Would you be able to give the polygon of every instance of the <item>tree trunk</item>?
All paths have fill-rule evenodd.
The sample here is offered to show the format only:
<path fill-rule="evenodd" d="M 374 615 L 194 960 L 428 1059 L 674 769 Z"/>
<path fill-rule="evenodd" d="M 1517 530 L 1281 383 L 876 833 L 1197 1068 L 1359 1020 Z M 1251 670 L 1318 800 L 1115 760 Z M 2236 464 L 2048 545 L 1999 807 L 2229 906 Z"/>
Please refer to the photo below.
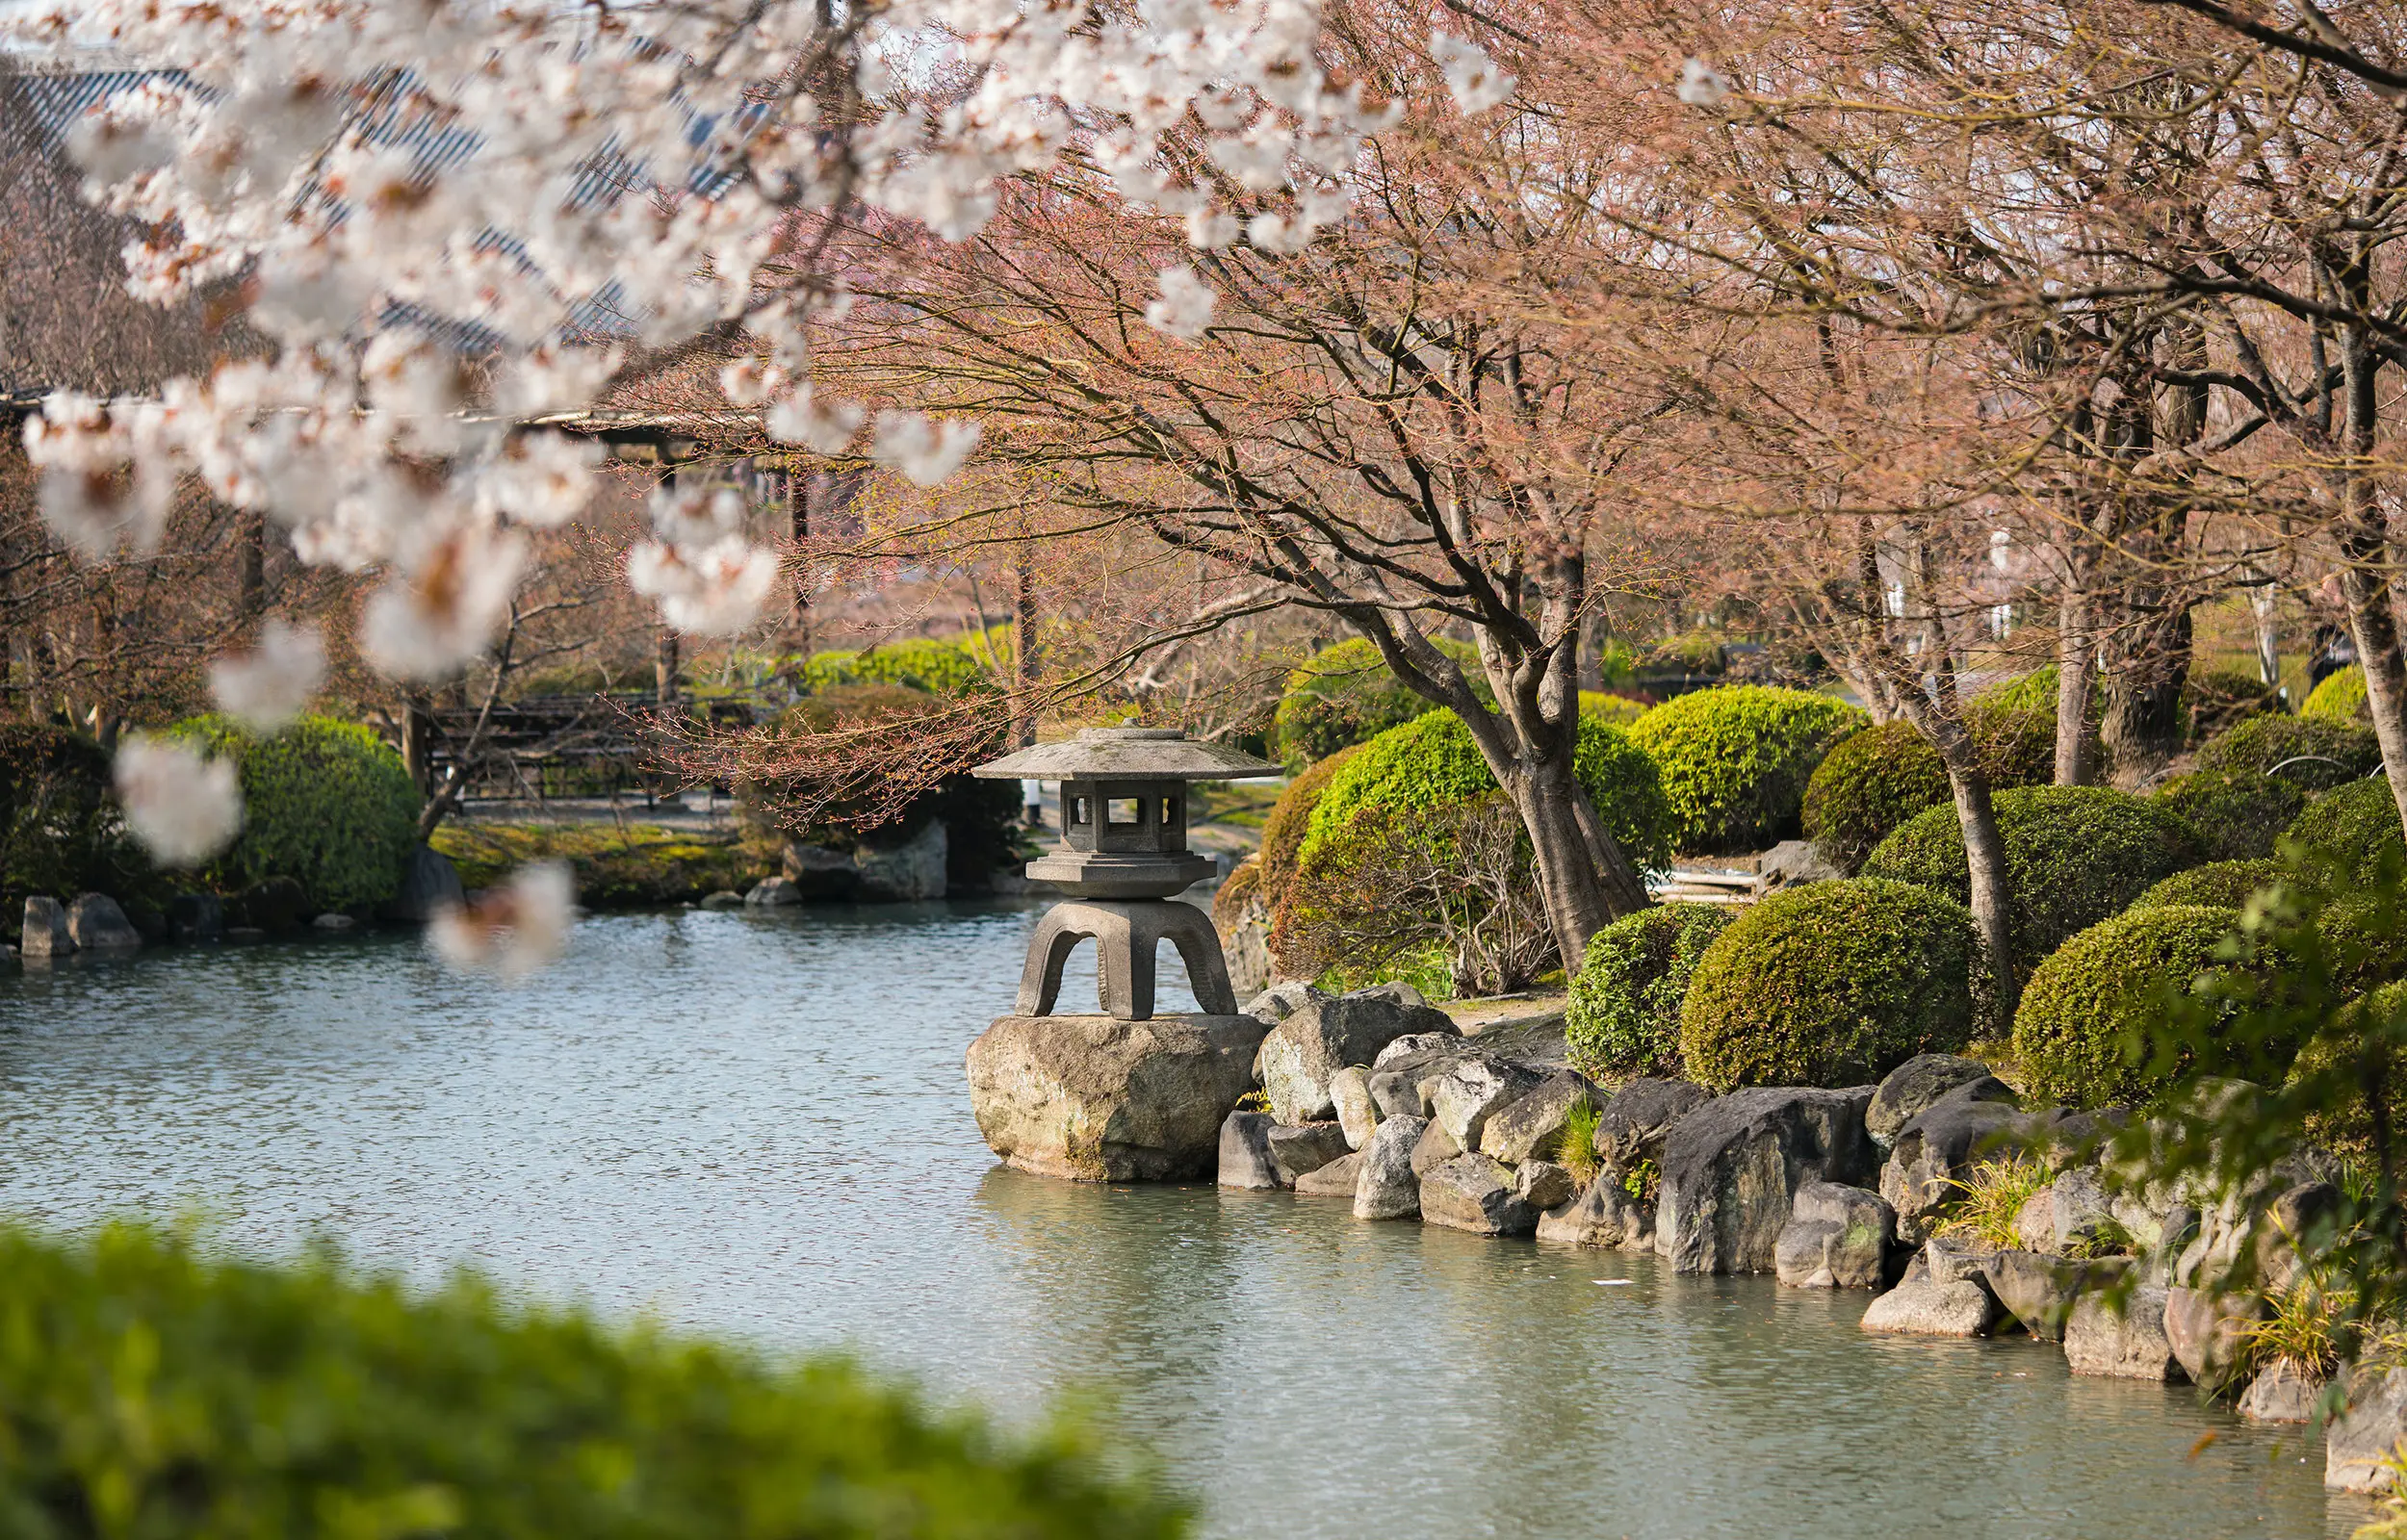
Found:
<path fill-rule="evenodd" d="M 2183 603 L 2162 618 L 2141 625 L 2116 667 L 2107 677 L 2100 737 L 2115 762 L 2119 778 L 2141 776 L 2178 753 L 2183 745 L 2182 698 L 2191 653 L 2191 621 L 2188 606 Z"/>
<path fill-rule="evenodd" d="M 1514 805 L 1531 840 L 1541 896 L 1567 981 L 1581 970 L 1590 938 L 1617 916 L 1579 811 L 1587 800 L 1574 776 L 1568 752 L 1527 762 L 1521 774 L 1513 778 Z"/>
<path fill-rule="evenodd" d="M 2065 786 L 2090 785 L 2096 781 L 2095 746 L 2086 719 L 2094 677 L 2094 652 L 2088 627 L 2087 605 L 2077 579 L 2067 587 L 2060 605 L 2058 656 L 2059 672 L 2055 752 L 2055 784 Z"/>
<path fill-rule="evenodd" d="M 237 533 L 238 554 L 238 588 L 237 603 L 238 628 L 246 635 L 253 635 L 267 606 L 265 575 L 266 536 L 264 516 L 253 512 L 238 514 Z"/>
<path fill-rule="evenodd" d="M 1949 764 L 1949 779 L 1968 856 L 1969 907 L 1991 969 L 1991 1030 L 2001 1033 L 2010 1028 L 2019 999 L 2019 985 L 2010 926 L 2012 881 L 1987 779 L 1976 764 Z"/>
<path fill-rule="evenodd" d="M 2261 681 L 2270 687 L 2278 688 L 2281 682 L 2279 669 L 2278 591 L 2270 580 L 2263 580 L 2247 589 L 2254 618 L 2257 659 Z"/>
<path fill-rule="evenodd" d="M 2403 658 L 2396 616 L 2383 573 L 2388 549 L 2378 527 L 2369 529 L 2362 519 L 2342 544 L 2347 559 L 2341 575 L 2350 624 L 2366 683 L 2369 718 L 2377 737 L 2394 803 L 2398 806 L 2403 825 L 2407 825 L 2407 658 Z"/>

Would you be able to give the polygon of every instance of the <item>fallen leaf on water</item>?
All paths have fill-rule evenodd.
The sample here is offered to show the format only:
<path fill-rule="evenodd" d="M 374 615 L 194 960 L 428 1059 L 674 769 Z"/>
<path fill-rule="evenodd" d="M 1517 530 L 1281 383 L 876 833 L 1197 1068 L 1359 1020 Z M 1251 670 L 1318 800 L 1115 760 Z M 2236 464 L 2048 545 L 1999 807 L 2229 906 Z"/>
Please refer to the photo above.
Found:
<path fill-rule="evenodd" d="M 2194 1460 L 2205 1450 L 2219 1440 L 2219 1431 L 2210 1430 L 2201 1436 L 2190 1448 L 2187 1457 Z"/>

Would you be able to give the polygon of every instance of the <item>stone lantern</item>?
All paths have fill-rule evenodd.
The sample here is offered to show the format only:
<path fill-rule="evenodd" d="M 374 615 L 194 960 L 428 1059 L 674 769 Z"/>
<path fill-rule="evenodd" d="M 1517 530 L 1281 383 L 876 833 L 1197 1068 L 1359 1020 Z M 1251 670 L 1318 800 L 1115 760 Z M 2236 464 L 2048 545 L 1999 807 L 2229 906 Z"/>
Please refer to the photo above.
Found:
<path fill-rule="evenodd" d="M 1178 729 L 1086 729 L 1076 739 L 1027 748 L 974 769 L 978 778 L 1057 780 L 1061 786 L 1061 843 L 1026 867 L 1026 876 L 1059 886 L 1070 897 L 1046 914 L 1032 941 L 1016 1007 L 1021 1016 L 1049 1015 L 1058 1002 L 1063 965 L 1080 938 L 1097 940 L 1100 1005 L 1111 1018 L 1141 1021 L 1153 1016 L 1157 943 L 1170 939 L 1184 962 L 1199 1004 L 1207 1015 L 1233 1015 L 1237 1010 L 1217 933 L 1203 910 L 1173 901 L 1178 893 L 1217 870 L 1214 861 L 1186 848 L 1190 783 L 1277 774 L 1276 766 L 1235 750 L 1189 739 Z"/>

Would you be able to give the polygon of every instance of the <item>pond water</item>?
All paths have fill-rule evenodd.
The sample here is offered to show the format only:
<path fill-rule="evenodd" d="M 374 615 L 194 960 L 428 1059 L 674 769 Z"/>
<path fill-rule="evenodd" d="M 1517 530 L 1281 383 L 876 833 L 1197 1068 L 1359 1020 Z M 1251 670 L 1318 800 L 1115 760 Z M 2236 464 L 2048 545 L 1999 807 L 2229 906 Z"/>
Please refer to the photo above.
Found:
<path fill-rule="evenodd" d="M 789 1347 L 843 1347 L 939 1394 L 1027 1418 L 1064 1391 L 1103 1399 L 1108 1424 L 1151 1442 L 1221 1536 L 2344 1536 L 2368 1509 L 2321 1492 L 2319 1441 L 2249 1428 L 2181 1389 L 2069 1377 L 2060 1354 L 2021 1341 L 1931 1344 L 1862 1336 L 1863 1296 L 1778 1290 L 1767 1279 L 1675 1278 L 1643 1260 L 1353 1219 L 1345 1204 L 1197 1187 L 1089 1188 L 1022 1176 L 995 1166 L 971 1121 L 960 1061 L 969 1040 L 1011 1000 L 1033 909 L 939 904 L 875 910 L 602 916 L 582 923 L 565 964 L 516 989 L 444 975 L 403 936 L 333 937 L 274 946 L 174 950 L 0 979 L 0 1209 L 68 1226 L 115 1214 L 204 1213 L 222 1244 L 274 1255 L 324 1232 L 364 1262 L 427 1277 L 464 1261 L 529 1294 Z"/>

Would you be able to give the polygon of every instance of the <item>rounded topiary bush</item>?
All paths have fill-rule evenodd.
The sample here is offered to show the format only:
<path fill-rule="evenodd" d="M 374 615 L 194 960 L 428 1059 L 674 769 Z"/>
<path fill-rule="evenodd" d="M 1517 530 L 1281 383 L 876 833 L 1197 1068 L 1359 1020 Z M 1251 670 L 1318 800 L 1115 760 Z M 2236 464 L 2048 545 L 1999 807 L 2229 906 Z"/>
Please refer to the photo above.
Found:
<path fill-rule="evenodd" d="M 1360 809 L 1375 807 L 1400 811 L 1463 803 L 1499 789 L 1462 719 L 1443 708 L 1378 735 L 1339 765 L 1312 812 L 1299 860 L 1308 865 L 1318 848 L 1340 837 Z M 1573 768 L 1607 831 L 1640 870 L 1658 869 L 1669 861 L 1671 817 L 1654 762 L 1623 731 L 1584 716 L 1579 723 Z"/>
<path fill-rule="evenodd" d="M 2403 834 L 2399 810 L 2387 778 L 2376 776 L 2342 786 L 2315 799 L 2289 828 L 2288 836 L 2333 859 L 2354 880 L 2370 884 L 2385 865 L 2407 866 L 2407 834 Z"/>
<path fill-rule="evenodd" d="M 2192 1073 L 2217 1073 L 2223 1065 L 2198 1063 L 2188 1048 L 2167 1053 L 2165 1031 L 2170 996 L 2187 990 L 2200 975 L 2218 965 L 2216 953 L 2237 923 L 2238 911 L 2224 907 L 2177 905 L 2135 909 L 2078 933 L 2038 965 L 2025 988 L 2013 1025 L 2012 1041 L 2027 1094 L 2079 1107 L 2135 1104 Z"/>
<path fill-rule="evenodd" d="M 951 699 L 997 689 L 992 671 L 959 642 L 909 637 L 863 651 L 830 651 L 813 654 L 803 666 L 803 684 L 815 694 L 850 686 L 891 686 L 907 688 Z"/>
<path fill-rule="evenodd" d="M 2151 887 L 2132 904 L 2134 909 L 2184 906 L 2241 910 L 2254 894 L 2296 879 L 2284 862 L 2270 859 L 2218 860 L 2181 871 Z"/>
<path fill-rule="evenodd" d="M 114 796 L 112 764 L 108 753 L 85 734 L 46 723 L 0 723 L 0 915 L 12 939 L 27 895 L 48 895 L 66 901 L 87 890 L 130 899 L 157 885 L 157 876 L 124 827 Z"/>
<path fill-rule="evenodd" d="M 1289 674 L 1277 707 L 1273 733 L 1280 757 L 1293 771 L 1429 713 L 1433 703 L 1405 685 L 1388 669 L 1374 643 L 1359 636 L 1324 649 Z M 1488 689 L 1476 647 L 1442 638 L 1435 644 L 1456 661 L 1485 699 Z"/>
<path fill-rule="evenodd" d="M 422 800 L 399 754 L 365 727 L 321 717 L 305 717 L 271 736 L 255 736 L 222 716 L 189 718 L 168 731 L 170 735 L 195 743 L 214 756 L 231 756 L 238 763 L 244 805 L 244 827 L 236 842 L 205 870 L 208 879 L 233 891 L 281 878 L 297 883 L 308 905 L 319 911 L 346 910 L 381 903 L 397 890 L 417 843 L 416 821 Z"/>
<path fill-rule="evenodd" d="M 2050 663 L 2031 672 L 1992 684 L 1976 695 L 1972 704 L 1978 706 L 2002 709 L 2041 711 L 2053 719 L 2058 701 L 2060 672 L 2058 664 Z"/>
<path fill-rule="evenodd" d="M 582 1312 L 531 1307 L 470 1276 L 430 1288 L 349 1274 L 323 1254 L 285 1266 L 201 1255 L 186 1241 L 116 1224 L 74 1241 L 0 1229 L 0 1389 L 10 1452 L 0 1467 L 0 1508 L 13 1536 L 473 1537 L 580 1540 L 960 1540 L 1047 1536 L 1151 1539 L 1190 1533 L 1184 1504 L 1118 1468 L 1074 1431 L 1011 1433 L 968 1411 L 938 1409 L 833 1354 L 784 1362 L 753 1348 L 601 1322 Z"/>
<path fill-rule="evenodd" d="M 1680 1052 L 1680 1008 L 1696 963 L 1711 941 L 1735 918 L 1735 910 L 1723 905 L 1678 903 L 1652 907 L 1611 923 L 1591 938 L 1581 972 L 1570 984 L 1566 1014 L 1566 1038 L 1571 1065 L 1592 1078 L 1668 1073 L 1677 1068 Z"/>
<path fill-rule="evenodd" d="M 1969 1040 L 1973 1020 L 1972 977 L 1977 948 L 1970 914 L 1955 901 L 1916 885 L 1861 878 L 1811 884 L 1763 899 L 1721 932 L 1700 958 L 1681 1008 L 1682 1063 L 1688 1077 L 1715 1091 L 1764 1085 L 1847 1086 L 1869 1083 L 1919 1052 L 1957 1050 Z"/>
<path fill-rule="evenodd" d="M 1275 908 L 1296 873 L 1314 812 L 1338 770 L 1359 748 L 1355 745 L 1314 762 L 1290 780 L 1264 819 L 1262 841 L 1258 858 L 1260 864 L 1259 887 L 1268 906 Z"/>
<path fill-rule="evenodd" d="M 2035 786 L 1999 791 L 1993 799 L 2014 893 L 2008 919 L 2019 971 L 2025 971 L 2072 935 L 2124 909 L 2155 884 L 2203 860 L 2198 835 L 2177 817 L 2146 799 L 2106 788 Z M 1970 884 L 1961 828 L 1953 805 L 1920 813 L 1884 840 L 1864 865 L 1865 875 L 1915 883 L 1967 903 Z"/>
<path fill-rule="evenodd" d="M 1719 686 L 1682 695 L 1649 710 L 1629 729 L 1632 739 L 1657 761 L 1663 791 L 1675 820 L 1675 841 L 1680 849 L 1701 851 L 1753 850 L 1799 834 L 1804 790 L 1825 757 L 1837 742 L 1868 724 L 1865 712 L 1832 697 L 1784 687 Z"/>
<path fill-rule="evenodd" d="M 2252 772 L 2204 769 L 2169 781 L 2154 792 L 2152 800 L 2198 832 L 2204 854 L 2218 861 L 2243 860 L 2269 856 L 2281 835 L 2307 803 L 2307 792 L 2288 781 Z"/>
<path fill-rule="evenodd" d="M 2329 1152 L 2372 1170 L 2376 1163 L 2374 1105 L 2365 1089 L 2369 1084 L 2381 1084 L 2384 1119 L 2394 1150 L 2407 1138 L 2407 1065 L 2391 1047 L 2397 1041 L 2396 1023 L 2407 1017 L 2407 980 L 2386 985 L 2348 1004 L 2328 1028 L 2308 1040 L 2292 1065 L 2291 1083 L 2312 1079 L 2317 1090 L 2315 1108 L 2301 1119 L 2308 1140 Z"/>
<path fill-rule="evenodd" d="M 2382 766 L 2380 746 L 2371 729 L 2354 722 L 2272 715 L 2254 717 L 2200 747 L 2194 759 L 2199 770 L 2265 776 L 2278 773 L 2280 779 L 2310 792 L 2332 789 L 2371 774 Z"/>
<path fill-rule="evenodd" d="M 2246 721 L 2281 710 L 2275 687 L 2262 681 L 2253 671 L 2192 666 L 2185 681 L 2179 706 L 2186 736 L 2194 743 L 2227 732 Z"/>
<path fill-rule="evenodd" d="M 2301 706 L 2301 716 L 2312 719 L 2340 723 L 2363 722 L 2369 718 L 2369 707 L 2363 667 L 2351 665 L 2325 677 L 2311 692 Z"/>
<path fill-rule="evenodd" d="M 1828 752 L 1809 782 L 1802 807 L 1801 827 L 1823 856 L 1846 873 L 1857 872 L 1874 848 L 1900 825 L 1925 809 L 1951 801 L 1950 783 L 1939 752 L 1908 722 L 1901 720 L 1869 727 L 1843 739 Z M 2046 783 L 2054 769 L 2053 723 L 2036 711 L 1981 709 L 1969 713 L 1968 723 L 1993 788 Z"/>

